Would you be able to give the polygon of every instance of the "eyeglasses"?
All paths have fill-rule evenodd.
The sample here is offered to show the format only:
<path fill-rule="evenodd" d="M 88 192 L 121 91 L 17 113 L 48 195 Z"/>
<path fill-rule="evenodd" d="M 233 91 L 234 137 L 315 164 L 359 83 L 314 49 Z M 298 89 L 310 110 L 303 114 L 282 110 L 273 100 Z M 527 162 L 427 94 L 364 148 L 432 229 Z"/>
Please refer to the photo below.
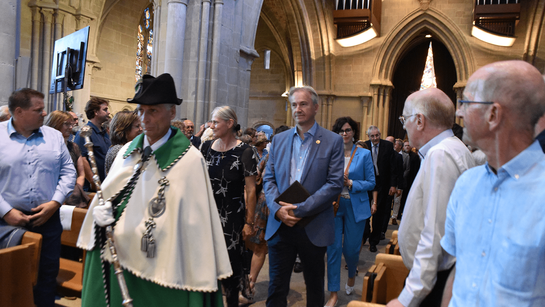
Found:
<path fill-rule="evenodd" d="M 73 126 L 74 126 L 74 123 L 66 122 L 64 122 L 63 125 L 68 127 Z"/>
<path fill-rule="evenodd" d="M 413 116 L 417 115 L 417 113 L 415 114 L 413 114 L 405 116 L 403 115 L 399 117 L 399 119 L 402 125 L 404 126 L 407 119 Z"/>
<path fill-rule="evenodd" d="M 492 104 L 495 102 L 487 101 L 481 102 L 477 101 L 463 100 L 458 100 L 458 101 L 460 105 L 461 108 L 463 104 L 475 103 L 482 104 Z"/>
<path fill-rule="evenodd" d="M 348 134 L 353 131 L 351 128 L 348 128 L 344 130 L 340 130 L 339 133 L 341 135 L 345 133 Z"/>

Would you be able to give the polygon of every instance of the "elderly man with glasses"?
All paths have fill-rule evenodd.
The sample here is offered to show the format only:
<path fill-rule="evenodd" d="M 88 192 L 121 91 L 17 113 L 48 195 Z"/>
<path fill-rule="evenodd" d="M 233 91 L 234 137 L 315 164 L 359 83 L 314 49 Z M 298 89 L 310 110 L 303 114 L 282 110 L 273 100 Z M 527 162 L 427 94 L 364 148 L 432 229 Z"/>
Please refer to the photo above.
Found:
<path fill-rule="evenodd" d="M 455 116 L 455 105 L 446 94 L 439 89 L 431 88 L 414 93 L 408 97 L 400 120 L 407 132 L 410 144 L 418 149 L 422 159 L 421 166 L 408 195 L 398 235 L 400 250 L 405 266 L 410 270 L 404 288 L 398 298 L 391 301 L 387 306 L 440 306 L 444 287 L 448 276 L 456 259 L 445 253 L 441 247 L 440 243 L 444 230 L 448 200 L 458 177 L 465 171 L 474 166 L 473 157 L 462 141 L 455 137 L 451 129 Z"/>
<path fill-rule="evenodd" d="M 545 221 L 544 190 L 545 174 L 545 157 L 538 141 L 534 141 L 534 128 L 538 119 L 545 113 L 545 84 L 539 70 L 524 61 L 504 61 L 490 64 L 479 69 L 468 80 L 457 115 L 464 120 L 464 142 L 483 151 L 487 157 L 487 163 L 467 171 L 458 180 L 449 201 L 444 236 L 440 242 L 445 251 L 457 259 L 452 298 L 449 306 L 545 306 Z"/>

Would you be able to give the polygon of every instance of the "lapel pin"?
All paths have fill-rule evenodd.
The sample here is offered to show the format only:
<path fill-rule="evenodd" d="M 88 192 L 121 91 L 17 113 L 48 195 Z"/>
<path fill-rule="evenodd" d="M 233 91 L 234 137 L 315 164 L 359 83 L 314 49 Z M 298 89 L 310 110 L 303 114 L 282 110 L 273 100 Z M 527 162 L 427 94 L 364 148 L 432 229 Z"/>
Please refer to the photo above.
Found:
<path fill-rule="evenodd" d="M 322 142 L 320 140 L 316 140 L 316 144 L 320 144 Z"/>

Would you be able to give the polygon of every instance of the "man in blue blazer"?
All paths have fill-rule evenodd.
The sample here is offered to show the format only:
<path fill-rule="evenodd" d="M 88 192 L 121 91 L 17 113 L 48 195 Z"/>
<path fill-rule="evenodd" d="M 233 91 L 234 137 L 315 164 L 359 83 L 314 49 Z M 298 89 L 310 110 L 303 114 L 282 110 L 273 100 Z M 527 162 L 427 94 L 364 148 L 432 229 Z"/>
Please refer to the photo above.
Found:
<path fill-rule="evenodd" d="M 325 272 L 324 257 L 327 246 L 334 242 L 334 216 L 332 203 L 341 192 L 343 184 L 343 165 L 344 161 L 342 137 L 319 126 L 315 120 L 318 108 L 318 95 L 311 86 L 290 88 L 289 97 L 296 127 L 275 136 L 269 154 L 269 159 L 264 177 L 264 186 L 267 203 L 270 210 L 265 237 L 268 241 L 269 253 L 269 275 L 270 279 L 267 302 L 268 307 L 276 307 L 287 306 L 287 299 L 291 274 L 297 253 L 301 258 L 307 291 L 307 306 L 324 306 L 324 278 Z M 273 201 L 297 179 L 311 195 L 305 202 L 294 204 Z M 296 224 L 304 217 L 314 216 L 313 220 L 303 228 Z"/>

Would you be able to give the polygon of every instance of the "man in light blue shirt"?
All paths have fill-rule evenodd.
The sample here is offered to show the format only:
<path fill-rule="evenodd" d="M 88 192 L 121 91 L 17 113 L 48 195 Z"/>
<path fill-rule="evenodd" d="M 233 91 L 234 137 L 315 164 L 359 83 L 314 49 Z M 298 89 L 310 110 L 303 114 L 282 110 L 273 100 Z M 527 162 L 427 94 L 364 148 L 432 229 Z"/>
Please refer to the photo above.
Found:
<path fill-rule="evenodd" d="M 481 149 L 486 155 L 488 162 L 465 172 L 458 180 L 449 200 L 444 236 L 440 242 L 444 250 L 457 258 L 452 297 L 449 306 L 545 306 L 545 205 L 545 157 L 538 142 L 534 140 L 534 125 L 545 110 L 545 82 L 536 68 L 523 61 L 506 61 L 486 65 L 475 72 L 469 79 L 456 115 L 464 120 L 464 143 Z"/>
<path fill-rule="evenodd" d="M 37 306 L 54 306 L 56 282 L 59 266 L 62 227 L 60 222 L 58 209 L 64 201 L 68 194 L 72 192 L 76 179 L 76 172 L 61 133 L 53 128 L 42 126 L 45 114 L 44 107 L 43 94 L 32 89 L 22 89 L 12 93 L 9 99 L 9 109 L 13 116 L 9 121 L 0 123 L 0 183 L 0 227 L 18 226 L 42 234 L 43 238 L 37 284 L 34 289 L 34 301 Z"/>

